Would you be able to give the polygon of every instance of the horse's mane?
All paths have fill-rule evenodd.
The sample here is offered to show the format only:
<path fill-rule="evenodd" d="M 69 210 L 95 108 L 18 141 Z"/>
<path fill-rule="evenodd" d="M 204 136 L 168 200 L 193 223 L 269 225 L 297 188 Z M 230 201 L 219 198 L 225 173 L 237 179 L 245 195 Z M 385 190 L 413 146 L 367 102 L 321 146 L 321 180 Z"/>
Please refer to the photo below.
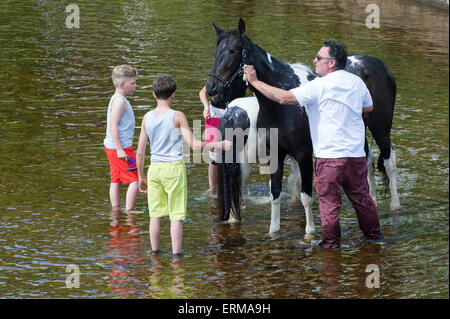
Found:
<path fill-rule="evenodd" d="M 299 78 L 295 71 L 289 63 L 279 60 L 257 45 L 252 42 L 246 35 L 243 35 L 243 50 L 248 51 L 249 55 L 248 60 L 243 63 L 256 65 L 255 66 L 258 73 L 258 78 L 262 81 L 270 85 L 278 87 L 287 90 L 298 87 L 301 83 Z"/>

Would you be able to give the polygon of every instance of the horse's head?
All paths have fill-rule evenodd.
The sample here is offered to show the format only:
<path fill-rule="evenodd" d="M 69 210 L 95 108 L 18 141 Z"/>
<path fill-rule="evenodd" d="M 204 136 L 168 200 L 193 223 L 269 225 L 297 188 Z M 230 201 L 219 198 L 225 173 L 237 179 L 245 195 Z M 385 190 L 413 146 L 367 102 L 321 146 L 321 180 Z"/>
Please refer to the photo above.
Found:
<path fill-rule="evenodd" d="M 244 44 L 245 22 L 240 18 L 238 29 L 226 31 L 221 30 L 213 23 L 214 28 L 217 36 L 217 44 L 214 53 L 215 57 L 213 66 L 206 83 L 206 89 L 209 96 L 213 96 L 218 95 L 219 98 L 227 104 L 231 101 L 236 98 L 245 96 L 245 92 L 247 87 L 242 78 L 243 72 L 243 51 L 245 56 Z"/>

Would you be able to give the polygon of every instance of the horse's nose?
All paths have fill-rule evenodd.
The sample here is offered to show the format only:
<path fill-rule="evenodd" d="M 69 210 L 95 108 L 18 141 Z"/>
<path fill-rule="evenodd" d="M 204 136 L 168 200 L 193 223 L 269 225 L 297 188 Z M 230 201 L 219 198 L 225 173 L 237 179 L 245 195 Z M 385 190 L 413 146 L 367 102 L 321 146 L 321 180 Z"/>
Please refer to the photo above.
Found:
<path fill-rule="evenodd" d="M 206 90 L 209 96 L 212 96 L 217 95 L 217 86 L 216 82 L 210 79 L 208 79 L 206 83 Z"/>

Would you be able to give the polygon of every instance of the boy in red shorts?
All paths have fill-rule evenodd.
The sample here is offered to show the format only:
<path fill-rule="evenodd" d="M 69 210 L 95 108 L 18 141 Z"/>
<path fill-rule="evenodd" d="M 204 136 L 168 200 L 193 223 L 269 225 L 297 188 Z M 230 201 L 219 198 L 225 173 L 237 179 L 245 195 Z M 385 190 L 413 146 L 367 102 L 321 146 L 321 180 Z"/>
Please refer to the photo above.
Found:
<path fill-rule="evenodd" d="M 116 90 L 109 103 L 107 115 L 107 122 L 106 137 L 104 141 L 105 150 L 109 161 L 111 182 L 110 187 L 110 199 L 113 211 L 120 211 L 120 190 L 121 184 L 129 184 L 126 196 L 126 211 L 128 212 L 134 209 L 138 190 L 138 177 L 137 170 L 128 170 L 135 167 L 136 156 L 132 145 L 133 141 L 135 125 L 135 119 L 132 107 L 126 97 L 134 93 L 136 86 L 136 77 L 137 73 L 136 69 L 128 65 L 119 65 L 112 70 L 112 80 Z"/>

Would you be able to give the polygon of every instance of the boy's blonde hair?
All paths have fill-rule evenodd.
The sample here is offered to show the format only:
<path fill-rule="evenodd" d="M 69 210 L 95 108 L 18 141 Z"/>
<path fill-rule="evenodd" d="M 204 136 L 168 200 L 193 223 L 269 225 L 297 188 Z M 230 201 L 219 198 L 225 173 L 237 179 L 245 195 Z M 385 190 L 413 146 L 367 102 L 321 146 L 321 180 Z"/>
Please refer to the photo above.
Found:
<path fill-rule="evenodd" d="M 122 82 L 126 82 L 136 77 L 137 76 L 137 72 L 136 68 L 132 67 L 129 65 L 123 64 L 125 65 L 121 65 L 117 66 L 113 69 L 111 77 L 114 85 L 116 88 Z"/>

